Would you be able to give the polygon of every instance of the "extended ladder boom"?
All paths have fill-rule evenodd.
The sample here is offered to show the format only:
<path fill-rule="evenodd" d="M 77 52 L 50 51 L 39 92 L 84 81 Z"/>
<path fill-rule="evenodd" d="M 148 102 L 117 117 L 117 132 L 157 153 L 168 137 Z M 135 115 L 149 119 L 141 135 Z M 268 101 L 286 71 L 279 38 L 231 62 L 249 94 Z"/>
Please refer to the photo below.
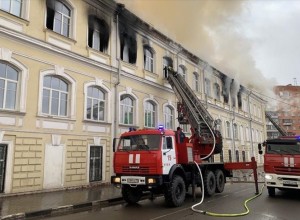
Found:
<path fill-rule="evenodd" d="M 164 69 L 167 71 L 167 76 L 168 81 L 172 87 L 178 99 L 181 103 L 183 108 L 179 114 L 183 114 L 187 119 L 189 123 L 198 135 L 202 137 L 212 137 L 212 133 L 214 124 L 214 120 L 193 91 L 180 74 L 176 72 L 170 67 Z"/>
<path fill-rule="evenodd" d="M 265 112 L 265 115 L 269 120 L 276 128 L 282 136 L 287 136 L 287 132 L 277 123 L 273 119 L 269 113 Z"/>

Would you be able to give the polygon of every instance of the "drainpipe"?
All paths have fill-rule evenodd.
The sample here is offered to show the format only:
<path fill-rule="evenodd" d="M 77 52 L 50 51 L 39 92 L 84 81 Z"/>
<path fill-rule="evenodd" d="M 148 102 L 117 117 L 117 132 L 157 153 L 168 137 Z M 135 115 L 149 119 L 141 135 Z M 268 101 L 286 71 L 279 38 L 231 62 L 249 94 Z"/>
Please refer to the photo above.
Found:
<path fill-rule="evenodd" d="M 236 157 L 236 153 L 235 138 L 235 131 L 234 127 L 235 117 L 235 107 L 233 107 L 232 110 L 232 117 L 233 115 L 232 122 L 232 135 L 233 151 L 233 155 L 235 155 L 231 158 L 233 158 L 233 162 L 235 162 L 237 158 Z"/>
<path fill-rule="evenodd" d="M 248 103 L 248 107 L 249 121 L 250 133 L 249 131 L 250 135 L 251 151 L 251 157 L 252 157 L 254 156 L 253 151 L 253 144 L 252 129 L 252 119 L 250 109 L 250 96 L 252 92 L 251 90 L 248 94 L 248 99 L 247 97 Z"/>
<path fill-rule="evenodd" d="M 117 80 L 114 86 L 115 86 L 115 90 L 114 105 L 114 133 L 113 137 L 115 137 L 116 139 L 118 132 L 118 106 L 118 86 L 120 83 L 121 68 L 121 64 L 119 50 L 119 37 L 118 39 L 119 33 L 119 15 L 122 11 L 124 9 L 124 5 L 122 4 L 118 4 L 117 7 L 115 14 L 116 28 L 116 40 L 115 38 L 116 46 L 116 57 L 118 64 L 118 69 Z"/>

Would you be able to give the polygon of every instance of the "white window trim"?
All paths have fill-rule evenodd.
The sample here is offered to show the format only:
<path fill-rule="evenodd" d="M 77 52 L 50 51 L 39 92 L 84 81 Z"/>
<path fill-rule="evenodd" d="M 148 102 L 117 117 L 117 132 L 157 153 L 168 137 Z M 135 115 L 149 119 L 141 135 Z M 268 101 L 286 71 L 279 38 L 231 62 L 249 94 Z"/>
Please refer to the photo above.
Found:
<path fill-rule="evenodd" d="M 110 106 L 111 98 L 111 92 L 109 88 L 103 84 L 102 80 L 100 80 L 96 79 L 95 81 L 91 81 L 84 84 L 84 119 L 90 121 L 95 121 L 97 120 L 86 119 L 86 115 L 87 101 L 86 103 L 87 97 L 87 93 L 88 87 L 93 86 L 97 86 L 104 90 L 106 98 L 105 99 L 104 121 L 103 122 L 110 122 L 111 120 L 111 111 L 109 111 L 111 104 Z M 97 121 L 98 122 L 102 122 L 103 121 Z"/>
<path fill-rule="evenodd" d="M 29 74 L 29 72 L 26 66 L 25 66 L 17 60 L 12 57 L 12 51 L 6 48 L 0 48 L 0 59 L 9 63 L 15 67 L 19 70 L 19 82 L 18 80 L 19 85 L 16 102 L 16 108 L 13 110 L 11 111 L 15 111 L 26 112 L 26 107 L 27 89 L 27 85 Z"/>
<path fill-rule="evenodd" d="M 133 115 L 133 126 L 135 126 L 139 124 L 139 120 L 137 119 L 139 119 L 138 114 L 139 113 L 138 108 L 139 104 L 138 97 L 133 93 L 132 93 L 131 89 L 127 89 L 130 91 L 124 91 L 119 93 L 118 105 L 119 113 L 119 124 L 122 124 L 123 126 L 123 123 L 121 123 L 121 119 L 120 104 L 121 96 L 123 95 L 127 95 L 132 97 L 133 98 L 133 102 L 134 106 L 133 105 L 134 110 Z"/>
<path fill-rule="evenodd" d="M 62 118 L 66 118 L 75 119 L 76 117 L 76 81 L 71 77 L 67 74 L 65 73 L 63 68 L 56 67 L 55 69 L 42 71 L 40 72 L 39 91 L 38 116 L 49 116 L 48 114 L 46 115 L 42 112 L 43 89 L 43 80 L 45 76 L 51 75 L 56 76 L 60 76 L 68 81 L 69 87 L 70 87 L 69 92 L 69 98 L 70 102 L 67 107 L 68 109 L 68 113 L 66 117 L 64 116 L 55 116 L 49 115 L 52 117 Z"/>
<path fill-rule="evenodd" d="M 146 103 L 149 102 L 149 101 L 154 103 L 156 108 L 156 113 L 155 111 L 156 115 L 155 113 L 156 118 L 155 116 L 154 126 L 157 126 L 159 122 L 159 103 L 153 98 L 146 98 L 145 100 L 144 98 L 143 105 L 143 126 L 147 127 L 145 125 L 145 111 Z"/>
<path fill-rule="evenodd" d="M 173 104 L 172 104 L 168 102 L 169 103 L 164 103 L 163 106 L 163 122 L 162 124 L 165 125 L 164 123 L 165 123 L 164 119 L 165 115 L 165 109 L 166 107 L 170 107 L 172 109 L 173 113 L 173 118 L 172 122 L 173 128 L 171 129 L 175 129 L 175 123 L 176 113 L 176 109 Z"/>

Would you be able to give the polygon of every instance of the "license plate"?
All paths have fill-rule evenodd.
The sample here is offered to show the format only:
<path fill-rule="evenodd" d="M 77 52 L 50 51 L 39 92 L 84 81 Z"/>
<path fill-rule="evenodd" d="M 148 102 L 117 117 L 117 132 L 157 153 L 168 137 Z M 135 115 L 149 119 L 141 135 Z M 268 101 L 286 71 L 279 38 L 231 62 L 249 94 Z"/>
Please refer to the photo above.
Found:
<path fill-rule="evenodd" d="M 290 185 L 292 185 L 297 186 L 297 184 L 298 186 L 297 181 L 285 180 L 283 180 L 283 184 Z"/>
<path fill-rule="evenodd" d="M 128 180 L 127 178 L 127 183 L 133 183 L 134 184 L 139 183 L 139 179 L 129 178 Z"/>

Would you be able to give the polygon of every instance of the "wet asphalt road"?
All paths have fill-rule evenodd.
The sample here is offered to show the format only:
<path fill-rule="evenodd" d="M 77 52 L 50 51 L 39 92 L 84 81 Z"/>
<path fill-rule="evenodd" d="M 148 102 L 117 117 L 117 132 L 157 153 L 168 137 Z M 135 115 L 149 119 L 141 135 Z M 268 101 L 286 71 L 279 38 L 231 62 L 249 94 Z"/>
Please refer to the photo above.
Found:
<path fill-rule="evenodd" d="M 44 218 L 48 220 L 83 220 L 81 219 L 92 220 L 106 219 L 113 220 L 166 220 L 180 220 L 178 219 L 190 220 L 223 219 L 264 220 L 295 220 L 299 219 L 300 211 L 300 192 L 287 192 L 276 190 L 276 197 L 272 198 L 268 196 L 266 188 L 264 187 L 262 195 L 253 200 L 248 202 L 249 214 L 241 217 L 218 217 L 205 215 L 192 211 L 190 207 L 201 200 L 201 191 L 198 192 L 196 201 L 195 203 L 190 195 L 187 198 L 183 206 L 176 208 L 172 208 L 166 207 L 163 197 L 156 198 L 154 201 L 144 200 L 135 205 L 128 205 L 124 204 L 110 207 L 83 212 L 62 216 L 48 218 Z M 220 213 L 238 213 L 245 212 L 244 201 L 256 195 L 254 193 L 255 191 L 254 184 L 248 183 L 227 183 L 224 192 L 220 194 L 215 194 L 213 197 L 205 198 L 204 203 L 195 208 L 211 212 Z M 258 188 L 262 189 L 262 184 L 260 184 Z"/>

